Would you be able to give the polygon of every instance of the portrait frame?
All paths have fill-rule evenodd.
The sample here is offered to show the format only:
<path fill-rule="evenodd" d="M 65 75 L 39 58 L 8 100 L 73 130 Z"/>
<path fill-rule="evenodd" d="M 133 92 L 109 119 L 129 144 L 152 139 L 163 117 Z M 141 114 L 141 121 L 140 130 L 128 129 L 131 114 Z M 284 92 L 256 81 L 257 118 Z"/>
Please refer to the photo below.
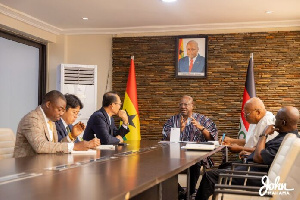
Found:
<path fill-rule="evenodd" d="M 190 35 L 188 36 L 179 36 L 176 38 L 175 57 L 176 58 L 175 65 L 175 73 L 176 71 L 175 77 L 178 78 L 207 78 L 207 71 L 208 43 L 208 39 L 207 35 Z M 189 48 L 189 56 L 187 52 L 187 48 Z M 197 45 L 198 45 L 198 51 L 195 50 Z M 193 60 L 192 60 L 188 57 L 192 57 L 193 57 Z M 189 47 L 187 47 L 188 42 L 189 43 Z M 190 63 L 193 62 L 193 64 Z"/>

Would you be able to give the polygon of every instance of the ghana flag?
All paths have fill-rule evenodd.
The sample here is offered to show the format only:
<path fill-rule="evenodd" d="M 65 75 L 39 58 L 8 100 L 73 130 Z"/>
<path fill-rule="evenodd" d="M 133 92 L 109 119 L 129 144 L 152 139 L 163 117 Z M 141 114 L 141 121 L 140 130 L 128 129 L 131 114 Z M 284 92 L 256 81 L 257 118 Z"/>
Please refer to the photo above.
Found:
<path fill-rule="evenodd" d="M 184 50 L 183 43 L 183 39 L 179 39 L 178 44 L 178 61 L 182 58 L 184 57 Z"/>
<path fill-rule="evenodd" d="M 254 97 L 256 97 L 256 93 L 254 77 L 253 62 L 253 53 L 251 53 L 247 71 L 246 78 L 245 86 L 243 95 L 243 99 L 241 111 L 240 120 L 240 129 L 238 134 L 238 138 L 241 139 L 245 139 L 247 140 L 252 133 L 253 135 L 253 129 L 255 128 L 255 124 L 251 124 L 251 126 L 245 119 L 243 111 L 245 103 L 251 98 Z M 247 134 L 247 138 L 246 136 Z"/>
<path fill-rule="evenodd" d="M 125 110 L 128 116 L 128 120 L 130 132 L 124 137 L 124 140 L 139 140 L 141 139 L 140 134 L 140 124 L 138 108 L 137 95 L 137 89 L 135 71 L 134 60 L 134 56 L 131 56 L 131 63 L 129 72 L 128 77 L 127 87 L 126 89 L 123 107 L 123 110 Z"/>

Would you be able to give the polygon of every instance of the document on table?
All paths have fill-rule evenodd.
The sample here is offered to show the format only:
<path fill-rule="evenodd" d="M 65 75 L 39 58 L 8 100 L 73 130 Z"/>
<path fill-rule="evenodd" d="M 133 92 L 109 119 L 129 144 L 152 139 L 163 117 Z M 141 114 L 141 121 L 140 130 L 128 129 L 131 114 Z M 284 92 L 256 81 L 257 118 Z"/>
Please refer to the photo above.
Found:
<path fill-rule="evenodd" d="M 215 145 L 214 144 L 210 145 L 206 144 L 192 144 L 190 143 L 185 146 L 181 147 L 181 148 L 189 150 L 213 150 L 215 149 Z"/>
<path fill-rule="evenodd" d="M 170 142 L 179 142 L 180 140 L 180 128 L 171 128 L 170 138 Z"/>
<path fill-rule="evenodd" d="M 97 146 L 96 149 L 103 150 L 115 150 L 115 146 L 113 145 L 99 145 L 101 146 Z"/>
<path fill-rule="evenodd" d="M 79 154 L 92 155 L 96 155 L 96 150 L 88 149 L 90 150 L 84 151 L 73 151 L 75 150 L 71 151 L 71 154 Z"/>

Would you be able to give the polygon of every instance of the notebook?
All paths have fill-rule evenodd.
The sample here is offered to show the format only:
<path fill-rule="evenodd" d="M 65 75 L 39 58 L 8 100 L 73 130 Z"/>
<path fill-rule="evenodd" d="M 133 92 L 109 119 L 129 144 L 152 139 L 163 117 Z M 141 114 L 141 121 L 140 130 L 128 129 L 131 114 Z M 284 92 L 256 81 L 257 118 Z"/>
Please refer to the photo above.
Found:
<path fill-rule="evenodd" d="M 183 149 L 192 150 L 213 150 L 215 149 L 215 145 L 213 144 L 197 144 L 187 143 L 189 144 L 185 144 L 187 145 L 182 147 Z"/>

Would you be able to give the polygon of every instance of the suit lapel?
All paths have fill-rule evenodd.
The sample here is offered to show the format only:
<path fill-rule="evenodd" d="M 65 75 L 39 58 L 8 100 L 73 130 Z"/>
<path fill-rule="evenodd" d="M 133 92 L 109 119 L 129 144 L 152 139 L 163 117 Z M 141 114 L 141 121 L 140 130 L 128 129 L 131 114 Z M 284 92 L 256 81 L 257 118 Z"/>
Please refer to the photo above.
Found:
<path fill-rule="evenodd" d="M 103 113 L 103 114 L 105 117 L 105 121 L 109 130 L 109 132 L 112 136 L 113 134 L 112 132 L 113 130 L 111 126 L 109 118 L 110 118 L 103 107 L 99 110 Z"/>
<path fill-rule="evenodd" d="M 37 112 L 39 119 L 40 120 L 44 123 L 42 123 L 43 125 L 43 127 L 45 135 L 49 142 L 50 140 L 50 134 L 49 134 L 46 122 L 40 107 L 37 107 L 35 111 Z M 55 127 L 54 125 L 53 127 Z"/>
<path fill-rule="evenodd" d="M 63 130 L 63 131 L 65 134 L 66 136 L 67 134 L 66 126 L 65 128 L 64 125 L 61 119 L 57 122 L 59 123 L 57 123 L 61 130 Z"/>

